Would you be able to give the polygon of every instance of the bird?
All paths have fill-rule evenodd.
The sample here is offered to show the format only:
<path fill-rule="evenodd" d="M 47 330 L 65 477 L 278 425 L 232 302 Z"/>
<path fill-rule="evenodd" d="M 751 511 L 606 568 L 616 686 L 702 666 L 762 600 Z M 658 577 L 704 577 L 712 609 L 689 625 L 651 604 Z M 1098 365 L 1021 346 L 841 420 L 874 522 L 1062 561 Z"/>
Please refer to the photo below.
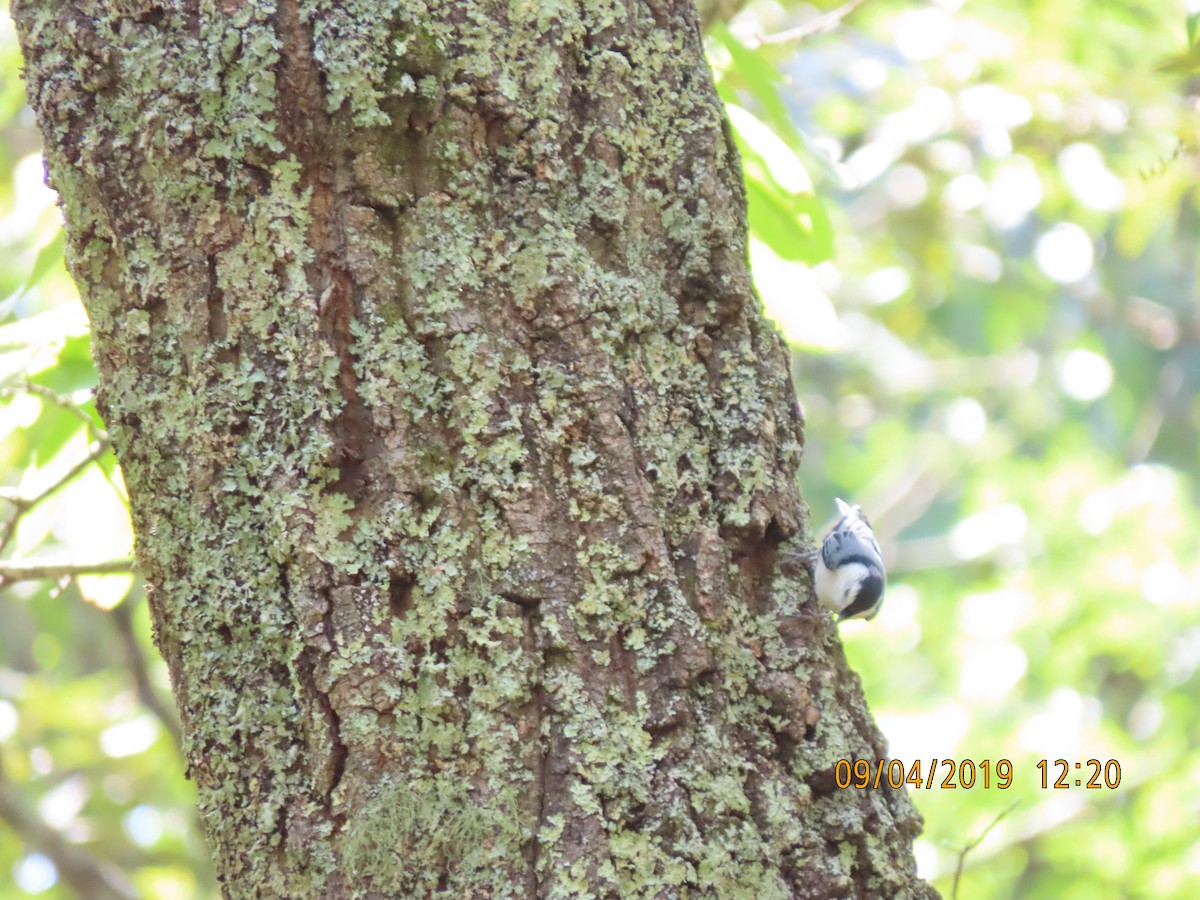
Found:
<path fill-rule="evenodd" d="M 808 557 L 813 566 L 814 586 L 819 602 L 834 613 L 839 622 L 852 618 L 872 619 L 880 612 L 886 580 L 886 572 L 880 548 L 868 520 L 859 506 L 852 506 L 839 499 L 835 499 L 840 515 L 825 537 L 819 551 L 812 551 Z"/>

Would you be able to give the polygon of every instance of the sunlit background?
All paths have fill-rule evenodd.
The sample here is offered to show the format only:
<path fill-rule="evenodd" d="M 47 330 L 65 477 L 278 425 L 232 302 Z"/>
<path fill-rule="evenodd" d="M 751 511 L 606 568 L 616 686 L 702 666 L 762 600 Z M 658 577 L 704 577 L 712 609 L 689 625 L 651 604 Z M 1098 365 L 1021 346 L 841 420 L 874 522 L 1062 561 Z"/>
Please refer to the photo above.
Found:
<path fill-rule="evenodd" d="M 841 635 L 896 760 L 1012 761 L 1012 786 L 910 790 L 927 823 L 916 848 L 920 869 L 946 895 L 965 898 L 1191 899 L 1200 896 L 1200 465 L 1200 320 L 1196 284 L 1200 238 L 1200 57 L 1195 21 L 1182 1 L 993 0 L 987 3 L 865 1 L 845 6 L 758 2 L 711 30 L 707 49 L 742 153 L 750 201 L 752 265 L 766 311 L 794 347 L 794 375 L 809 426 L 802 486 L 817 525 L 832 514 L 835 495 L 862 504 L 876 526 L 893 574 L 880 618 L 844 625 Z M 26 580 L 14 571 L 0 591 L 0 896 L 75 897 L 80 878 L 103 878 L 108 896 L 215 897 L 176 740 L 164 669 L 150 643 L 143 588 L 126 573 Z M 86 319 L 63 268 L 54 195 L 43 185 L 38 140 L 17 76 L 20 59 L 7 15 L 0 30 L 0 566 L 126 559 L 133 544 L 119 476 L 93 408 Z M 1038 760 L 1082 762 L 1120 763 L 1120 786 L 1042 787 Z"/>

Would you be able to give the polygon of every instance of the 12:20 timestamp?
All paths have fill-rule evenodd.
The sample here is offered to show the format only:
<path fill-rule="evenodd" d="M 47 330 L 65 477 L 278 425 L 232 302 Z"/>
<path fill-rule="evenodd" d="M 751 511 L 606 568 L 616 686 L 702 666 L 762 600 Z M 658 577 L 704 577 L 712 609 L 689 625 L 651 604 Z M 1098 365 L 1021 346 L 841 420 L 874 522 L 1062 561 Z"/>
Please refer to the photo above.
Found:
<path fill-rule="evenodd" d="M 1071 763 L 1063 758 L 1052 761 L 1042 759 L 1036 765 L 1041 774 L 1041 788 L 1066 789 L 1070 787 L 1084 787 L 1088 789 L 1117 789 L 1121 780 L 1121 765 L 1116 759 L 1110 759 L 1105 762 L 1095 759 Z M 1059 769 L 1058 777 L 1050 784 L 1051 772 L 1053 768 Z M 1089 768 L 1092 772 L 1091 777 L 1084 781 L 1082 776 Z M 1072 779 L 1071 774 L 1073 770 L 1079 776 Z"/>

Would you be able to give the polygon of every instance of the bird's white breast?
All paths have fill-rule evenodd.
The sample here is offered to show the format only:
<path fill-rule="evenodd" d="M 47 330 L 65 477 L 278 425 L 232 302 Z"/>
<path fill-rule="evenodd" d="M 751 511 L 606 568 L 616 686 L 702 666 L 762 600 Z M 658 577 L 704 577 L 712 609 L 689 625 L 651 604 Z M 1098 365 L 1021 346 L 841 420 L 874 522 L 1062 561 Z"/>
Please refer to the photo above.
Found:
<path fill-rule="evenodd" d="M 822 559 L 818 557 L 815 568 L 814 579 L 817 596 L 821 604 L 838 615 L 854 598 L 854 589 L 868 574 L 868 569 L 860 563 L 849 563 L 834 571 L 829 570 Z"/>

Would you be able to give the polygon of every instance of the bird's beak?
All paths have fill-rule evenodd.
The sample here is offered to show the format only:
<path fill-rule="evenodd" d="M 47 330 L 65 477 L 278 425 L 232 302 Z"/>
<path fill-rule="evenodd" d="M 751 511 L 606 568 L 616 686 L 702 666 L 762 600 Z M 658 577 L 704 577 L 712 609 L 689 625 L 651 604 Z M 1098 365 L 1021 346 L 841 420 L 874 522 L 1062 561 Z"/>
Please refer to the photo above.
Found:
<path fill-rule="evenodd" d="M 840 515 L 849 515 L 852 511 L 852 507 L 839 498 L 835 498 L 835 504 L 836 504 Z"/>

